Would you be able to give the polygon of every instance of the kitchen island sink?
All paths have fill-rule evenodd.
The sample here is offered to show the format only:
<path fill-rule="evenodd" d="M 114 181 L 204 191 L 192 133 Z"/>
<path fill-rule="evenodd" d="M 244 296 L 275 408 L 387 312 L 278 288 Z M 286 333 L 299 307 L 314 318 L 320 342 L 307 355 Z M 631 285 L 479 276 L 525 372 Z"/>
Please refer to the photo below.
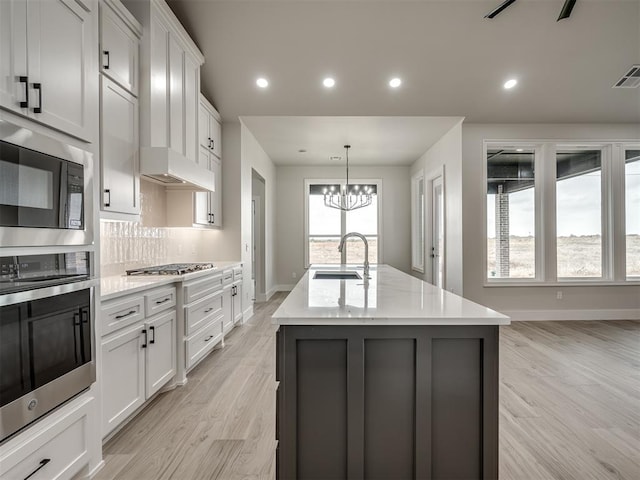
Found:
<path fill-rule="evenodd" d="M 278 325 L 276 362 L 277 398 L 276 405 L 277 479 L 331 478 L 336 479 L 398 478 L 431 479 L 447 478 L 498 479 L 498 326 L 510 323 L 508 317 L 385 265 L 371 266 L 369 281 L 363 282 L 346 281 L 340 277 L 324 277 L 318 273 L 349 273 L 351 269 L 333 269 L 312 266 L 273 315 L 273 322 Z"/>
<path fill-rule="evenodd" d="M 359 273 L 355 271 L 315 271 L 313 278 L 316 279 L 324 279 L 353 280 L 362 279 Z"/>

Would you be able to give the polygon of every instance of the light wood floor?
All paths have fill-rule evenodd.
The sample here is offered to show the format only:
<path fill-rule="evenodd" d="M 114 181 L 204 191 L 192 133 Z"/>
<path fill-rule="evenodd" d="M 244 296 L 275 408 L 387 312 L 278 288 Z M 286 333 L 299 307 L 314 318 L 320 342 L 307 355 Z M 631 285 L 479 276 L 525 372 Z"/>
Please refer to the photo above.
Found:
<path fill-rule="evenodd" d="M 601 322 L 519 322 L 501 329 L 500 444 L 500 479 L 505 480 L 573 479 L 577 480 L 640 479 L 640 321 Z M 269 317 L 285 297 L 278 293 L 270 302 L 256 305 L 254 316 L 243 326 L 235 329 L 228 338 L 224 349 L 216 351 L 191 372 L 187 385 L 161 395 L 104 446 L 105 465 L 96 480 L 199 479 L 274 479 L 275 367 L 274 330 Z"/>

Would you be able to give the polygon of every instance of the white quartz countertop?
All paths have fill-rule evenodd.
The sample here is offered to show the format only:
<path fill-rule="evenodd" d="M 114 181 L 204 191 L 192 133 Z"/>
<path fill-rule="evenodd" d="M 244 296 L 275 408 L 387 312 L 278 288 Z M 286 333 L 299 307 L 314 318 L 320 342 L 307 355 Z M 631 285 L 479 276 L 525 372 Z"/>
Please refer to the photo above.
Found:
<path fill-rule="evenodd" d="M 125 295 L 135 293 L 159 286 L 172 283 L 192 280 L 201 277 L 221 272 L 229 268 L 240 265 L 241 261 L 222 261 L 220 262 L 205 262 L 214 264 L 215 269 L 202 270 L 182 275 L 132 275 L 134 276 L 123 275 L 109 276 L 100 278 L 101 291 L 100 296 L 101 300 L 105 301 Z"/>
<path fill-rule="evenodd" d="M 371 265 L 368 285 L 362 280 L 314 279 L 316 271 L 357 271 L 362 277 L 362 267 L 353 265 L 312 265 L 272 316 L 273 323 L 280 325 L 502 325 L 511 323 L 509 317 L 457 295 L 441 289 L 387 265 Z"/>

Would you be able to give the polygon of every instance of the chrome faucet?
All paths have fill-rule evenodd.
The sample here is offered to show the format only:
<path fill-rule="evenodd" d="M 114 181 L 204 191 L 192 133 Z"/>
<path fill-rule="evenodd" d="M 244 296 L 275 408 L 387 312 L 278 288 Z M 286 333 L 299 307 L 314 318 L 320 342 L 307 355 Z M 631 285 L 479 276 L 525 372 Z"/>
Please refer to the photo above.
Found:
<path fill-rule="evenodd" d="M 338 250 L 341 254 L 345 246 L 345 242 L 347 238 L 352 237 L 357 237 L 363 240 L 365 247 L 364 275 L 366 281 L 369 277 L 369 272 L 368 249 L 368 244 L 367 240 L 364 235 L 357 232 L 351 232 L 344 235 L 341 239 Z"/>

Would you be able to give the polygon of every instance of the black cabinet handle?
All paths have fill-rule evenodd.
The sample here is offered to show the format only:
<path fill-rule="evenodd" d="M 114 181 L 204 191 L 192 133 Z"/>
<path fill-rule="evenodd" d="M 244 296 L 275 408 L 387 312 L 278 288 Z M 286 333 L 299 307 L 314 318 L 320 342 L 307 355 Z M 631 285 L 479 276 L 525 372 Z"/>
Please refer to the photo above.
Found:
<path fill-rule="evenodd" d="M 110 68 L 110 52 L 106 50 L 104 50 L 103 53 L 106 57 L 107 62 L 106 63 L 103 67 L 105 70 Z"/>
<path fill-rule="evenodd" d="M 155 326 L 150 326 L 149 328 L 151 332 L 153 335 L 150 341 L 149 342 L 150 344 L 154 344 L 155 342 Z"/>
<path fill-rule="evenodd" d="M 215 214 L 212 214 L 212 223 L 215 223 Z"/>
<path fill-rule="evenodd" d="M 213 338 L 215 337 L 212 335 L 211 335 L 209 336 L 206 338 L 205 338 L 204 342 L 208 342 L 209 341 Z"/>
<path fill-rule="evenodd" d="M 128 312 L 129 313 L 118 315 L 114 318 L 117 319 L 121 319 L 129 316 L 133 314 L 137 313 L 137 310 L 132 310 Z"/>
<path fill-rule="evenodd" d="M 144 343 L 142 344 L 142 348 L 147 348 L 148 340 L 147 330 L 145 329 L 143 329 L 142 332 L 144 335 Z"/>
<path fill-rule="evenodd" d="M 25 480 L 27 480 L 30 478 L 34 475 L 51 461 L 52 460 L 48 458 L 44 458 L 46 459 L 41 460 L 38 467 L 31 473 L 27 476 L 23 479 Z"/>
<path fill-rule="evenodd" d="M 110 189 L 105 189 L 104 192 L 103 198 L 104 206 L 106 207 L 110 207 Z"/>
<path fill-rule="evenodd" d="M 34 113 L 42 113 L 42 87 L 41 83 L 33 83 L 33 85 L 34 89 L 38 90 L 39 102 L 38 107 L 34 107 L 33 110 Z"/>
<path fill-rule="evenodd" d="M 209 308 L 203 311 L 205 312 L 202 313 L 208 313 L 212 311 L 213 310 L 215 309 L 212 307 L 211 307 Z"/>
<path fill-rule="evenodd" d="M 28 76 L 19 76 L 19 81 L 20 83 L 24 83 L 25 87 L 25 101 L 21 101 L 20 103 L 20 107 L 23 108 L 28 108 L 29 98 L 29 97 Z"/>
<path fill-rule="evenodd" d="M 211 149 L 214 150 L 215 148 L 215 141 L 213 138 L 211 141 Z"/>
<path fill-rule="evenodd" d="M 156 301 L 155 304 L 158 305 L 165 303 L 171 300 L 171 297 L 167 297 L 162 300 Z"/>

